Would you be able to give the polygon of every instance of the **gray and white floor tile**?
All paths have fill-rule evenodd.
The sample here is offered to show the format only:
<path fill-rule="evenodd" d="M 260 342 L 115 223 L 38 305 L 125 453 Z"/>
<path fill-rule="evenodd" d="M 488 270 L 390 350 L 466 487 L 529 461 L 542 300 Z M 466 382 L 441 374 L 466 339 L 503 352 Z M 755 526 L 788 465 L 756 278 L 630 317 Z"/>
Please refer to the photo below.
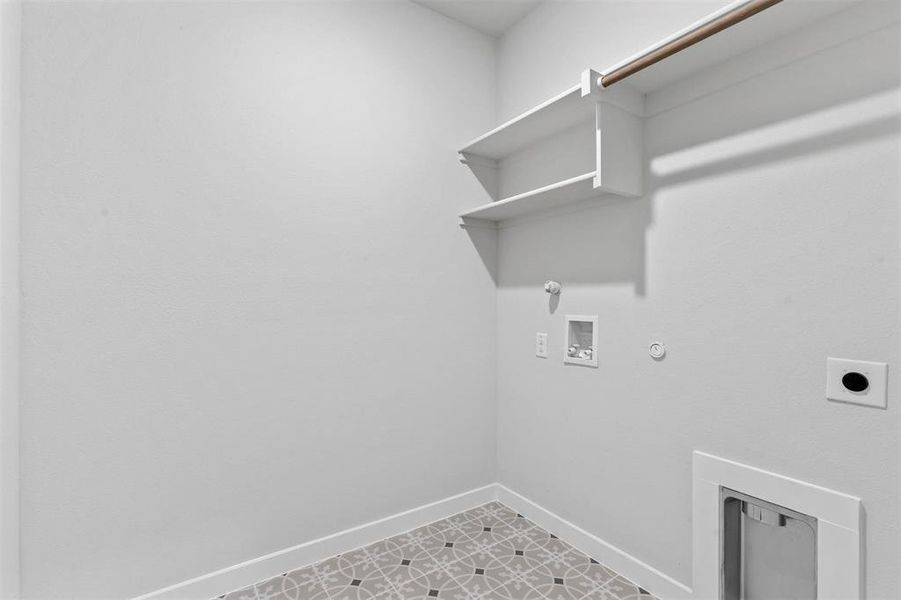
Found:
<path fill-rule="evenodd" d="M 436 522 L 221 596 L 225 600 L 475 600 L 656 600 L 649 593 L 499 502 L 493 502 Z"/>

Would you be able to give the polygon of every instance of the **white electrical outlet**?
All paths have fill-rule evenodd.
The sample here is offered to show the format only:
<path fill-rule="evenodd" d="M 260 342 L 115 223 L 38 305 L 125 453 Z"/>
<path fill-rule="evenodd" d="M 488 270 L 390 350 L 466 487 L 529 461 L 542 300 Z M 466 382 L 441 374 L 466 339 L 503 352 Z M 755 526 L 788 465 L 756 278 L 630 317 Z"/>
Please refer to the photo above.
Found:
<path fill-rule="evenodd" d="M 536 333 L 536 343 L 535 354 L 537 357 L 546 358 L 548 357 L 548 340 L 547 333 Z"/>
<path fill-rule="evenodd" d="M 882 408 L 886 408 L 887 400 L 887 363 L 831 358 L 827 358 L 827 375 L 826 396 L 829 400 Z"/>

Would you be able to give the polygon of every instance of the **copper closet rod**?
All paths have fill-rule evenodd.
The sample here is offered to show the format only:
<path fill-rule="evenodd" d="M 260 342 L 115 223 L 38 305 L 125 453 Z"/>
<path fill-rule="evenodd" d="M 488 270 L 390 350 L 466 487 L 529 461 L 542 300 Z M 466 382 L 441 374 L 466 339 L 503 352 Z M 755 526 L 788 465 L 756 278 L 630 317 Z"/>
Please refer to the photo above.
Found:
<path fill-rule="evenodd" d="M 644 69 L 748 18 L 783 1 L 781 0 L 749 0 L 749 1 L 680 36 L 649 52 L 599 77 L 599 86 L 607 87 L 620 81 Z"/>

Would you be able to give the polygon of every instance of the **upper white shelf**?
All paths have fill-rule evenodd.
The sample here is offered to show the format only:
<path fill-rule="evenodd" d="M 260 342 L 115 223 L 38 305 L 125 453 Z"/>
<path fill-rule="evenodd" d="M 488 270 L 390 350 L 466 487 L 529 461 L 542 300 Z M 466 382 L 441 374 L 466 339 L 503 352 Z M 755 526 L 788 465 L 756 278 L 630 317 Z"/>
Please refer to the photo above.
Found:
<path fill-rule="evenodd" d="M 739 0 L 600 72 L 588 70 L 582 73 L 581 82 L 473 140 L 459 151 L 465 163 L 470 166 L 488 191 L 493 201 L 460 214 L 463 219 L 478 219 L 496 222 L 586 199 L 610 194 L 623 197 L 641 196 L 644 167 L 642 118 L 656 112 L 657 95 L 646 101 L 647 95 L 673 85 L 685 78 L 718 65 L 819 20 L 858 4 L 864 0 L 840 0 L 817 2 L 802 0 L 785 0 L 719 33 L 669 57 L 608 88 L 599 87 L 600 76 L 641 57 L 745 4 L 747 0 Z M 570 129 L 579 132 L 572 144 L 560 142 Z M 597 137 L 594 149 L 585 146 L 583 133 Z M 586 174 L 586 164 L 593 161 L 595 170 Z M 534 187 L 522 192 L 526 179 Z M 514 194 L 504 197 L 506 189 Z"/>
<path fill-rule="evenodd" d="M 464 161 L 482 181 L 493 201 L 460 214 L 464 220 L 477 219 L 497 222 L 575 202 L 604 193 L 628 197 L 640 196 L 643 170 L 642 125 L 643 95 L 624 85 L 613 91 L 600 90 L 598 86 L 599 72 L 587 70 L 582 74 L 580 83 L 473 141 L 460 151 Z M 522 191 L 526 180 L 534 187 Z M 515 159 L 504 160 L 515 154 Z"/>
<path fill-rule="evenodd" d="M 475 156 L 492 160 L 499 160 L 550 136 L 596 118 L 596 101 L 602 97 L 606 101 L 640 115 L 643 111 L 642 94 L 627 85 L 619 86 L 615 89 L 600 90 L 597 80 L 601 73 L 587 69 L 582 74 L 580 83 L 572 87 L 473 140 L 459 151 L 464 157 Z"/>
<path fill-rule="evenodd" d="M 470 142 L 459 152 L 464 155 L 473 155 L 496 160 L 513 153 L 543 138 L 566 129 L 593 117 L 595 108 L 592 103 L 583 101 L 582 84 L 569 89 L 547 101 L 503 124 Z"/>

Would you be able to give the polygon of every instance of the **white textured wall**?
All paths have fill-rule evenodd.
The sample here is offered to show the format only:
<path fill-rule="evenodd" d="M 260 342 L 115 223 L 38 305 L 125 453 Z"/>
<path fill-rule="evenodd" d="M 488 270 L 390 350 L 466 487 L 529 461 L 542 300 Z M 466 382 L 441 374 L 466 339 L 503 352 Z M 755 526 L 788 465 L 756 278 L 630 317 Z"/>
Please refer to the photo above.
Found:
<path fill-rule="evenodd" d="M 123 598 L 177 582 L 490 482 L 495 479 L 494 282 L 454 214 L 480 200 L 478 183 L 453 159 L 458 145 L 494 123 L 494 42 L 425 9 L 406 3 L 28 3 L 23 22 L 23 262 L 22 563 L 25 598 Z"/>
<path fill-rule="evenodd" d="M 19 270 L 19 211 L 20 157 L 19 133 L 20 129 L 21 3 L 17 1 L 0 2 L 0 598 L 18 598 L 19 544 L 19 353 L 20 335 Z"/>
<path fill-rule="evenodd" d="M 499 481 L 686 584 L 691 584 L 691 451 L 698 449 L 860 496 L 866 509 L 868 599 L 898 599 L 899 479 L 899 354 L 899 48 L 897 23 L 883 28 L 650 118 L 646 124 L 648 191 L 646 197 L 519 224 L 500 231 L 498 271 Z M 584 67 L 603 68 L 712 9 L 708 3 L 546 3 L 504 37 L 499 48 L 499 117 L 507 118 L 575 82 Z M 823 396 L 827 355 L 890 362 L 889 409 L 885 411 L 827 402 Z M 562 365 L 564 316 L 568 312 L 600 315 L 600 366 L 597 370 Z M 556 312 L 551 313 L 541 283 L 551 277 L 565 286 Z M 647 346 L 653 338 L 665 341 L 670 354 L 659 364 L 648 357 Z M 547 330 L 551 359 L 534 358 L 534 334 Z M 826 28 L 816 35 L 828 41 L 834 30 Z"/>

